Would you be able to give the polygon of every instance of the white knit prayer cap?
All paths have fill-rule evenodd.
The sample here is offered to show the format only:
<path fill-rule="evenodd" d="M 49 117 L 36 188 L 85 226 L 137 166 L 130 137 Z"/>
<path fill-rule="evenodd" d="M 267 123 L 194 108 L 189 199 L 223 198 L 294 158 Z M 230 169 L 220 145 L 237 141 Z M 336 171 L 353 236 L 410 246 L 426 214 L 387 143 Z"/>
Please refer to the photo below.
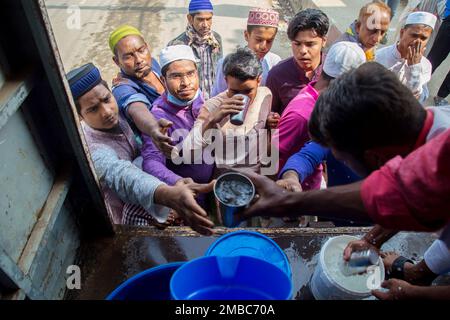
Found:
<path fill-rule="evenodd" d="M 421 24 L 429 26 L 434 29 L 437 21 L 437 17 L 434 15 L 428 12 L 424 12 L 418 11 L 419 12 L 414 12 L 408 15 L 407 19 L 405 23 L 405 27 L 407 25 L 417 24 Z"/>
<path fill-rule="evenodd" d="M 193 51 L 191 47 L 186 45 L 175 45 L 173 46 L 168 46 L 162 50 L 159 57 L 161 70 L 165 66 L 175 61 L 182 60 L 189 60 L 197 64 L 198 60 L 195 56 Z"/>

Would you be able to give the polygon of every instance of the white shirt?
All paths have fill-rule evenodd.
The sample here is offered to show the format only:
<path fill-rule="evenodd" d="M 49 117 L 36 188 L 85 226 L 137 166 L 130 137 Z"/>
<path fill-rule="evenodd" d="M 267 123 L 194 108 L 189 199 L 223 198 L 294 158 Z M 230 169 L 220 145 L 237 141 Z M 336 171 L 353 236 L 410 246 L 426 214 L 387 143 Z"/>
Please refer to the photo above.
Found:
<path fill-rule="evenodd" d="M 429 94 L 427 84 L 431 80 L 432 67 L 431 62 L 426 57 L 422 57 L 421 62 L 417 64 L 410 66 L 407 64 L 407 60 L 402 58 L 396 44 L 378 50 L 376 54 L 375 60 L 397 75 L 400 81 L 412 91 L 414 95 L 420 95 L 419 101 L 423 102 L 427 99 Z"/>
<path fill-rule="evenodd" d="M 211 93 L 211 97 L 217 96 L 219 94 L 227 90 L 227 86 L 223 72 L 223 64 L 224 58 L 221 58 L 218 62 L 216 69 L 216 77 L 213 89 Z M 279 63 L 282 60 L 279 56 L 271 52 L 268 52 L 261 61 L 262 65 L 262 69 L 263 69 L 261 86 L 265 86 L 266 81 L 268 74 L 272 67 Z"/>

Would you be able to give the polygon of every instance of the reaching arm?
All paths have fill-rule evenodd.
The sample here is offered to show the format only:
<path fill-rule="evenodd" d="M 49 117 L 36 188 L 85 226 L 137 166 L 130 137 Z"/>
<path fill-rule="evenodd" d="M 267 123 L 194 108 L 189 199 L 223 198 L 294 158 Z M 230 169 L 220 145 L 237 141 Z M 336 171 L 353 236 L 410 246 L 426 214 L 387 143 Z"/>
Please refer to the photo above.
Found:
<path fill-rule="evenodd" d="M 351 221 L 364 222 L 369 222 L 371 221 L 366 212 L 360 196 L 360 182 L 348 185 L 321 190 L 317 190 L 300 193 L 289 192 L 281 188 L 268 178 L 249 171 L 240 170 L 254 182 L 258 195 L 258 199 L 251 207 L 244 212 L 241 218 L 245 219 L 254 216 L 274 216 L 278 217 L 307 215 L 318 216 L 330 219 L 343 219 Z"/>
<path fill-rule="evenodd" d="M 140 102 L 133 102 L 127 107 L 128 114 L 131 118 L 135 124 L 139 131 L 148 136 L 152 139 L 158 149 L 161 150 L 165 157 L 169 158 L 174 147 L 173 147 L 171 138 L 165 134 L 167 130 L 172 124 L 171 122 L 164 119 L 157 121 L 144 103 Z"/>
<path fill-rule="evenodd" d="M 300 182 L 302 182 L 311 175 L 318 166 L 326 159 L 329 149 L 324 147 L 319 144 L 315 142 L 309 142 L 298 152 L 291 156 L 286 163 L 286 164 L 282 169 L 279 176 L 282 177 L 284 173 L 290 170 L 297 172 Z"/>
<path fill-rule="evenodd" d="M 156 178 L 144 172 L 129 161 L 119 159 L 114 151 L 107 147 L 102 147 L 94 150 L 91 154 L 97 176 L 105 185 L 116 193 L 122 201 L 132 203 L 142 206 L 146 211 L 150 213 L 161 223 L 166 221 L 169 212 L 168 208 L 161 208 L 155 204 L 154 197 L 156 189 L 165 184 Z"/>
<path fill-rule="evenodd" d="M 166 167 L 166 159 L 161 151 L 156 147 L 151 138 L 145 135 L 142 135 L 143 139 L 142 155 L 143 159 L 143 164 L 142 166 L 144 171 L 152 175 L 165 182 L 169 185 L 175 185 L 177 181 L 183 178 L 175 173 Z"/>

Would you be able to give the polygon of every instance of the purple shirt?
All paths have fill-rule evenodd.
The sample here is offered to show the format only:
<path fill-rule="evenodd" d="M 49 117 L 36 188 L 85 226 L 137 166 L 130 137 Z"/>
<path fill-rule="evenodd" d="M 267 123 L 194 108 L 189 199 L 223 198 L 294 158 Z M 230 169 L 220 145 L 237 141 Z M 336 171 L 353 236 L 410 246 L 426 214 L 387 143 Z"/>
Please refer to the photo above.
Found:
<path fill-rule="evenodd" d="M 214 166 L 205 164 L 174 164 L 171 159 L 167 159 L 163 154 L 153 143 L 152 139 L 143 133 L 143 146 L 142 150 L 143 164 L 143 170 L 148 173 L 158 178 L 169 185 L 174 185 L 180 178 L 191 178 L 198 183 L 206 183 L 210 181 L 213 172 Z M 185 107 L 181 107 L 171 103 L 167 100 L 167 96 L 165 93 L 155 101 L 151 110 L 152 113 L 157 120 L 163 118 L 172 122 L 174 124 L 168 130 L 168 135 L 173 138 L 172 133 L 178 129 L 184 129 L 185 133 L 174 141 L 177 146 L 182 142 L 192 128 L 201 108 L 205 102 L 201 94 L 190 106 Z"/>
<path fill-rule="evenodd" d="M 283 60 L 271 69 L 268 75 L 266 85 L 271 91 L 273 95 L 272 106 L 272 111 L 281 114 L 289 103 L 299 92 L 302 89 L 310 82 L 318 79 L 322 70 L 322 64 L 319 65 L 312 79 L 310 80 L 306 75 L 304 70 L 300 68 L 296 62 L 294 57 L 290 57 L 290 58 Z M 322 61 L 324 61 L 325 55 L 322 56 Z"/>

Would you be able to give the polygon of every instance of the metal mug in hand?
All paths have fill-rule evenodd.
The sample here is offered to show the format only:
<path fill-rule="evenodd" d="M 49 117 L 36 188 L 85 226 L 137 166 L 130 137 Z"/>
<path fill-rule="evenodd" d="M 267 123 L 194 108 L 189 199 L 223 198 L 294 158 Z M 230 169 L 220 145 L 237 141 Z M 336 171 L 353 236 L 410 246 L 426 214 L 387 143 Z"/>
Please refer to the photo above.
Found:
<path fill-rule="evenodd" d="M 241 94 L 237 94 L 233 96 L 235 97 L 234 98 L 242 97 L 243 99 L 244 107 L 243 105 L 243 110 L 237 114 L 233 115 L 230 120 L 230 122 L 231 124 L 239 126 L 243 124 L 245 119 L 246 114 L 250 103 L 250 99 L 248 96 Z"/>
<path fill-rule="evenodd" d="M 219 203 L 220 222 L 226 227 L 232 228 L 237 226 L 242 222 L 237 218 L 237 214 L 245 210 L 254 198 L 256 191 L 255 187 L 251 180 L 242 174 L 234 172 L 230 172 L 224 174 L 217 178 L 214 187 L 214 194 Z"/>
<path fill-rule="evenodd" d="M 347 275 L 357 274 L 366 272 L 368 267 L 378 264 L 379 260 L 379 256 L 376 251 L 371 249 L 366 249 L 368 250 L 358 251 L 352 252 L 352 253 L 348 262 L 344 262 L 343 269 L 343 273 Z"/>

